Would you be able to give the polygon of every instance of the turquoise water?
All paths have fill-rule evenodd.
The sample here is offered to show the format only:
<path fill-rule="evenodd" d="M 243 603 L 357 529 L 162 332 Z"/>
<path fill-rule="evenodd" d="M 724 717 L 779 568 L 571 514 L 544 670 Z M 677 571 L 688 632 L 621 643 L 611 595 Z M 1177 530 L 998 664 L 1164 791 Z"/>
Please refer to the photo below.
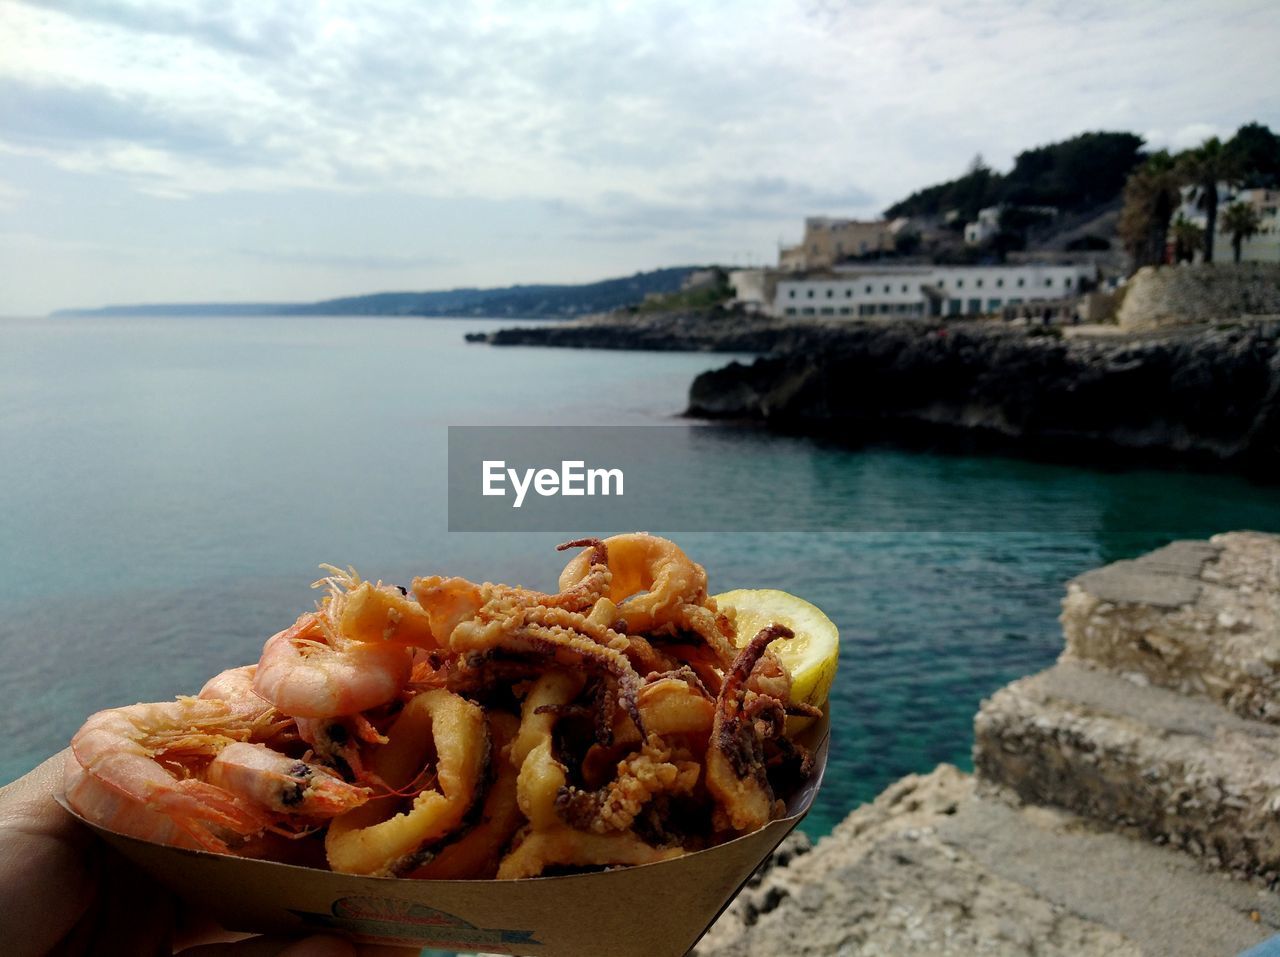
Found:
<path fill-rule="evenodd" d="M 309 319 L 43 320 L 0 322 L 0 767 L 0 782 L 11 780 L 63 745 L 86 715 L 97 708 L 193 692 L 210 673 L 255 659 L 264 639 L 309 606 L 318 563 L 354 564 L 366 576 L 396 581 L 437 572 L 552 587 L 563 561 L 551 548 L 565 536 L 622 529 L 568 529 L 556 534 L 451 534 L 446 531 L 445 428 L 465 424 L 660 424 L 674 422 L 695 373 L 729 360 L 724 356 L 496 348 L 464 344 L 462 332 L 495 324 L 470 320 Z M 877 449 L 854 451 L 744 430 L 690 444 L 690 468 L 705 476 L 703 508 L 741 527 L 742 533 L 678 535 L 679 542 L 711 571 L 713 590 L 764 585 L 794 591 L 821 605 L 842 628 L 842 661 L 832 706 L 834 744 L 826 782 L 806 827 L 816 835 L 903 773 L 968 761 L 972 716 L 980 699 L 1013 678 L 1048 665 L 1061 649 L 1056 616 L 1064 580 L 1091 567 L 1182 537 L 1241 527 L 1280 529 L 1280 491 L 1227 476 L 1133 470 L 1115 471 Z M 784 507 L 797 513 L 797 527 L 824 527 L 827 532 L 752 534 L 753 515 Z M 761 477 L 726 496 L 729 478 L 747 470 Z"/>

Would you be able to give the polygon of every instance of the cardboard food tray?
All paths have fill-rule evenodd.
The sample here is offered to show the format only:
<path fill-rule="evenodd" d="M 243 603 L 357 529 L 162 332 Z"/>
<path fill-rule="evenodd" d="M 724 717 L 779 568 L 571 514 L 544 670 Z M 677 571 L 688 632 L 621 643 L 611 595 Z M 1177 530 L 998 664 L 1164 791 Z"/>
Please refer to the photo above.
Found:
<path fill-rule="evenodd" d="M 787 815 L 732 841 L 669 861 L 584 874 L 508 881 L 428 881 L 366 877 L 153 844 L 84 822 L 99 836 L 170 889 L 206 910 L 230 930 L 290 934 L 333 930 L 365 942 L 518 955 L 652 957 L 683 954 L 690 950 L 762 862 L 805 816 L 821 783 L 828 755 L 829 720 L 825 715 L 798 737 L 812 748 L 816 766 L 812 777 L 788 802 Z"/>

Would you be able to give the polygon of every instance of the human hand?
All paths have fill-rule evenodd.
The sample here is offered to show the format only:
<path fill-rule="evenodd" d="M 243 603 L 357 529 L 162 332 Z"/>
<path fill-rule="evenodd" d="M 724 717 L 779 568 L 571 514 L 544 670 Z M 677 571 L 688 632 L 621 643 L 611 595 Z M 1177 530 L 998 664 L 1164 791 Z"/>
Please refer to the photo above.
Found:
<path fill-rule="evenodd" d="M 185 957 L 406 957 L 418 951 L 356 944 L 342 937 L 317 935 L 304 938 L 252 937 L 227 932 L 208 917 L 193 910 L 101 841 L 61 807 L 53 797 L 63 790 L 64 752 L 50 758 L 26 776 L 0 789 L 0 910 L 4 937 L 0 949 L 17 957 L 55 953 L 61 955 L 169 955 L 180 952 Z"/>

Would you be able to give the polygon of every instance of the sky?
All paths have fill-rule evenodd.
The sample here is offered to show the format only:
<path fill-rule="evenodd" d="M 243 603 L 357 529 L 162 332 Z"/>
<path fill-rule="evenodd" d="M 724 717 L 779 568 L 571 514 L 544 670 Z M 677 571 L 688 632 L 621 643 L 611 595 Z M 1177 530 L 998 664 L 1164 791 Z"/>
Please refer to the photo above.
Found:
<path fill-rule="evenodd" d="M 592 280 L 689 263 L 761 264 L 775 261 L 778 243 L 798 241 L 805 215 L 875 216 L 917 188 L 961 174 L 976 154 L 1003 171 L 1019 151 L 1089 130 L 1132 130 L 1154 145 L 1181 148 L 1256 120 L 1280 131 L 1280 21 L 1273 0 L 971 0 L 916 3 L 894 0 L 610 2 L 352 0 L 29 0 L 0 0 L 0 315 L 38 315 L 59 308 L 142 302 L 303 301 L 367 292 Z"/>

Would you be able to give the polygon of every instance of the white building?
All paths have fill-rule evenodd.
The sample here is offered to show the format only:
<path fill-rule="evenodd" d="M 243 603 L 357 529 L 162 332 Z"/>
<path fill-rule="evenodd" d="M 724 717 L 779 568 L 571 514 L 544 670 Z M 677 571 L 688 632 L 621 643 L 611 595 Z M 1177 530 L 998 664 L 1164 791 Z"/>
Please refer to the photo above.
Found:
<path fill-rule="evenodd" d="M 1027 265 L 977 266 L 909 266 L 839 271 L 815 278 L 779 279 L 770 312 L 774 315 L 791 317 L 810 316 L 854 318 L 982 315 L 1009 308 L 1054 303 L 1080 295 L 1082 285 L 1096 279 L 1096 268 L 1091 265 Z"/>
<path fill-rule="evenodd" d="M 1232 204 L 1238 202 L 1251 206 L 1259 216 L 1259 232 L 1241 243 L 1241 259 L 1245 262 L 1280 262 L 1280 191 L 1261 188 L 1235 190 L 1225 183 L 1218 183 L 1217 228 L 1214 241 L 1214 262 L 1233 262 L 1234 250 L 1231 244 L 1231 233 L 1223 231 L 1225 209 Z M 1194 187 L 1183 187 L 1182 202 L 1174 216 L 1175 221 L 1180 215 L 1204 230 L 1207 223 L 1207 216 L 1194 200 Z"/>
<path fill-rule="evenodd" d="M 964 238 L 967 245 L 976 246 L 980 245 L 996 235 L 1000 229 L 1001 206 L 994 206 L 978 210 L 977 219 L 966 224 L 964 228 Z"/>

